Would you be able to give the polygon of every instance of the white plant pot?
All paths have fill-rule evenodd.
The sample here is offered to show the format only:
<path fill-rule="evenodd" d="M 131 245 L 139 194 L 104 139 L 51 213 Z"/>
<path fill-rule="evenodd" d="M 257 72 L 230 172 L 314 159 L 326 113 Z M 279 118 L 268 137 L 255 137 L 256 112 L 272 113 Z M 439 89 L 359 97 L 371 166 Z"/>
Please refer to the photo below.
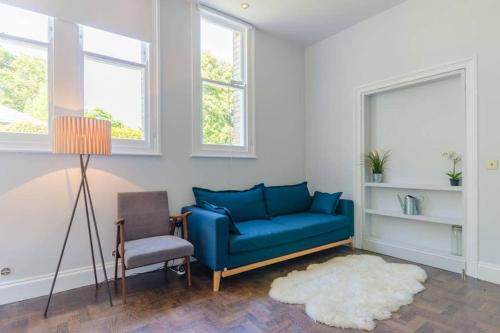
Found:
<path fill-rule="evenodd" d="M 373 173 L 372 176 L 372 181 L 375 183 L 382 183 L 383 181 L 383 174 L 381 173 Z"/>

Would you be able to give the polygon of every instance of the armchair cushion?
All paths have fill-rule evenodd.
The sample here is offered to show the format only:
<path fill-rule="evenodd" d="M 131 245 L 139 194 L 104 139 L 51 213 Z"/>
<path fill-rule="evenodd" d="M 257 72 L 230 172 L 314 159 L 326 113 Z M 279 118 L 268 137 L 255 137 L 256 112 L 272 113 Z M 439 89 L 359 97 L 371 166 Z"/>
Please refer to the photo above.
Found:
<path fill-rule="evenodd" d="M 153 191 L 151 192 L 138 192 L 118 193 L 118 218 L 122 218 L 125 222 L 124 235 L 125 241 L 150 237 L 166 235 L 170 233 L 169 223 L 168 223 L 170 215 L 169 213 L 168 196 L 166 191 Z"/>
<path fill-rule="evenodd" d="M 241 191 L 228 190 L 224 191 L 213 191 L 208 189 L 193 187 L 193 191 L 196 201 L 196 203 L 200 208 L 203 200 L 213 205 L 227 208 L 231 213 L 234 222 L 238 222 L 259 219 L 268 219 L 264 198 L 262 185 L 257 185 L 252 188 L 247 190 Z"/>
<path fill-rule="evenodd" d="M 125 256 L 124 256 L 126 268 L 129 269 L 143 266 L 162 262 L 174 259 L 193 255 L 194 251 L 193 245 L 189 242 L 181 238 L 169 235 L 164 236 L 158 236 L 126 241 L 124 245 L 125 251 Z M 121 247 L 119 247 L 120 255 L 124 255 L 121 252 Z"/>

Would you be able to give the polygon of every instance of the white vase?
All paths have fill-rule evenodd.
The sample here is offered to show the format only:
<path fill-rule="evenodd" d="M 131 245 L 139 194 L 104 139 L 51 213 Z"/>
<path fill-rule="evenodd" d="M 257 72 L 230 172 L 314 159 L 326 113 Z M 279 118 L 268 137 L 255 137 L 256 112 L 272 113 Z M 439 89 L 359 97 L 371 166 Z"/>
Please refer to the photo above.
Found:
<path fill-rule="evenodd" d="M 372 173 L 372 181 L 375 183 L 382 183 L 383 181 L 383 173 Z"/>
<path fill-rule="evenodd" d="M 451 253 L 454 255 L 461 256 L 462 254 L 462 226 L 454 225 L 452 226 L 451 235 Z"/>

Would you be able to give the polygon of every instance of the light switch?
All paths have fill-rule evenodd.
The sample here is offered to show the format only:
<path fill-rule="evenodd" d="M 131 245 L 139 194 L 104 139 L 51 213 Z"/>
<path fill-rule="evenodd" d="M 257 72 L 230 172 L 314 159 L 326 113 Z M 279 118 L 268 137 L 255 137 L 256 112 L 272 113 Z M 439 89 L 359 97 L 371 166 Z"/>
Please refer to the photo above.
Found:
<path fill-rule="evenodd" d="M 498 168 L 498 160 L 487 160 L 486 163 L 486 169 L 489 170 L 497 170 Z"/>

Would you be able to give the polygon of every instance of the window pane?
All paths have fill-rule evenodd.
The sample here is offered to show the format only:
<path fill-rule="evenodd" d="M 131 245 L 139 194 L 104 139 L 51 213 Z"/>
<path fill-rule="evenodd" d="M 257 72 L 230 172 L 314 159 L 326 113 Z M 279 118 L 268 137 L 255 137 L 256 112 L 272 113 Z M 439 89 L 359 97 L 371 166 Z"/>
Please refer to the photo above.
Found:
<path fill-rule="evenodd" d="M 118 59 L 145 64 L 147 60 L 147 56 L 143 54 L 143 41 L 138 40 L 112 33 L 85 26 L 83 26 L 83 49 L 84 51 L 102 55 Z"/>
<path fill-rule="evenodd" d="M 244 95 L 242 90 L 212 84 L 204 82 L 203 85 L 203 120 L 203 143 L 206 144 L 244 146 Z"/>
<path fill-rule="evenodd" d="M 219 81 L 228 82 L 232 80 L 237 81 L 241 81 L 241 32 L 224 27 L 203 19 L 201 21 L 201 69 L 203 78 Z"/>
<path fill-rule="evenodd" d="M 44 42 L 48 42 L 48 17 L 44 15 L 10 6 L 0 4 L 0 34 L 4 33 L 10 35 L 24 38 Z"/>
<path fill-rule="evenodd" d="M 47 48 L 21 43 L 15 42 L 0 38 L 0 132 L 43 134 L 48 134 L 48 105 L 47 62 Z"/>
<path fill-rule="evenodd" d="M 144 72 L 142 68 L 136 68 L 119 64 L 114 64 L 101 61 L 89 57 L 85 57 L 84 66 L 84 92 L 85 116 L 93 118 L 106 119 L 112 121 L 112 137 L 118 139 L 144 140 L 143 80 Z"/>

